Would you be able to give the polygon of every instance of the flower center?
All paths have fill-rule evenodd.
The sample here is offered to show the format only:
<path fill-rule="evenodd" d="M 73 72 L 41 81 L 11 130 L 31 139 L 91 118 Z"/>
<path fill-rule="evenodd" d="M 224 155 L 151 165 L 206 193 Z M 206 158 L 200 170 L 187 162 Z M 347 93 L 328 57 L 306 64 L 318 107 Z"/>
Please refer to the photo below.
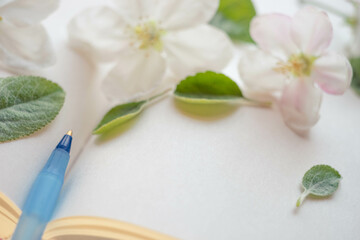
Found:
<path fill-rule="evenodd" d="M 140 49 L 144 49 L 153 48 L 156 50 L 161 51 L 163 48 L 163 44 L 161 40 L 162 36 L 166 33 L 164 29 L 159 28 L 155 21 L 148 21 L 150 22 L 145 22 L 138 25 L 134 28 L 135 33 L 138 45 L 137 47 Z"/>
<path fill-rule="evenodd" d="M 312 56 L 308 56 L 302 53 L 298 55 L 292 55 L 287 62 L 278 62 L 276 67 L 273 69 L 277 72 L 287 75 L 291 74 L 296 77 L 310 76 L 313 66 L 313 64 L 316 59 L 316 57 Z"/>

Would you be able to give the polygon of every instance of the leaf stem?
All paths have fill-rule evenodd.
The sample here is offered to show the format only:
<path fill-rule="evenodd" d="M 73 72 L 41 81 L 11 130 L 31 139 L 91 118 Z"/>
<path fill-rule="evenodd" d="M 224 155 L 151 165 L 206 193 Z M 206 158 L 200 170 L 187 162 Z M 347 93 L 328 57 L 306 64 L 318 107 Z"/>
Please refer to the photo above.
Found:
<path fill-rule="evenodd" d="M 309 194 L 308 190 L 305 190 L 300 196 L 297 201 L 296 203 L 296 207 L 299 207 L 302 203 L 304 200 Z"/>
<path fill-rule="evenodd" d="M 169 89 L 167 89 L 159 94 L 156 95 L 149 98 L 145 104 L 146 105 L 147 105 L 153 102 L 153 101 L 158 99 L 164 96 L 172 90 L 170 87 Z"/>
<path fill-rule="evenodd" d="M 345 19 L 346 21 L 349 17 L 349 16 L 343 12 L 339 11 L 339 10 L 329 6 L 329 5 L 316 1 L 308 0 L 298 0 L 303 4 L 310 4 L 321 8 L 336 15 Z"/>
<path fill-rule="evenodd" d="M 231 102 L 239 104 L 246 106 L 257 107 L 264 107 L 266 108 L 271 107 L 272 103 L 270 102 L 261 102 L 245 98 L 241 98 L 241 99 L 234 100 Z"/>

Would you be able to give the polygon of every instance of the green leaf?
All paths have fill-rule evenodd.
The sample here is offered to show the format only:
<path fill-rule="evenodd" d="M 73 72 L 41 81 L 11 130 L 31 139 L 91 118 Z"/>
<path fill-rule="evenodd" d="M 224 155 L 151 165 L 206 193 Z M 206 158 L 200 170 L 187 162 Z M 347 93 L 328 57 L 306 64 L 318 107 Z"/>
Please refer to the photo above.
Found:
<path fill-rule="evenodd" d="M 214 17 L 209 23 L 223 30 L 230 36 L 232 40 L 236 41 L 253 42 L 249 33 L 250 23 L 253 17 L 256 15 L 256 11 L 253 5 L 251 0 L 221 0 L 218 11 Z"/>
<path fill-rule="evenodd" d="M 0 78 L 0 142 L 8 141 L 20 138 L 31 134 L 42 128 L 51 122 L 56 117 L 63 105 L 65 97 L 65 93 L 61 87 L 55 83 L 40 77 L 28 76 L 21 76 L 17 77 Z"/>
<path fill-rule="evenodd" d="M 332 195 L 337 189 L 340 181 L 341 180 L 341 176 L 338 171 L 327 165 L 316 165 L 306 172 L 303 178 L 302 183 L 304 191 L 299 198 L 297 202 L 296 206 L 299 207 L 305 198 L 310 194 L 314 196 L 324 197 Z"/>
<path fill-rule="evenodd" d="M 359 96 L 360 94 L 360 57 L 358 58 L 354 58 L 350 59 L 350 63 L 351 63 L 353 70 L 353 77 L 351 85 L 352 87 Z"/>
<path fill-rule="evenodd" d="M 235 82 L 225 75 L 223 74 L 208 71 L 203 73 L 199 73 L 194 76 L 190 76 L 185 79 L 178 84 L 174 93 L 175 97 L 180 100 L 191 103 L 206 103 L 204 104 L 222 103 L 230 101 L 239 99 L 243 97 L 241 90 Z"/>
<path fill-rule="evenodd" d="M 138 102 L 134 102 L 120 105 L 116 106 L 109 111 L 105 115 L 101 121 L 98 125 L 93 131 L 93 134 L 102 134 L 127 121 L 136 116 L 142 111 L 144 106 L 147 101 L 140 101 Z"/>

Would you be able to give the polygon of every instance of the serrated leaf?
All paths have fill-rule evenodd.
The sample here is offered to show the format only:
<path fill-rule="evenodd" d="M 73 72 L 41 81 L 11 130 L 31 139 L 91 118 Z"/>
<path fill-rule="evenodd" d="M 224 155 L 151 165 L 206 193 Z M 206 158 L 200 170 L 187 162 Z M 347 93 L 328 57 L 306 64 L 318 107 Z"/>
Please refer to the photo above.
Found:
<path fill-rule="evenodd" d="M 302 183 L 304 191 L 298 200 L 296 206 L 300 206 L 304 199 L 310 194 L 314 196 L 324 197 L 332 195 L 337 189 L 340 181 L 341 180 L 341 176 L 338 171 L 331 167 L 327 165 L 316 165 L 306 172 L 303 178 Z"/>
<path fill-rule="evenodd" d="M 253 42 L 249 32 L 250 24 L 252 18 L 256 15 L 256 11 L 253 4 L 251 0 L 221 0 L 218 11 L 214 17 L 209 23 L 225 31 L 229 35 L 232 40 L 236 41 Z"/>
<path fill-rule="evenodd" d="M 199 73 L 194 76 L 190 76 L 185 79 L 178 84 L 174 93 L 175 97 L 180 100 L 185 102 L 194 103 L 207 104 L 222 103 L 234 100 L 241 99 L 243 96 L 241 91 L 237 84 L 231 79 L 224 74 L 208 71 L 203 73 Z"/>
<path fill-rule="evenodd" d="M 93 134 L 102 134 L 125 122 L 138 115 L 143 109 L 144 105 L 147 101 L 140 101 L 138 102 L 134 102 L 120 105 L 116 106 L 109 111 L 105 115 L 98 125 L 93 131 Z"/>
<path fill-rule="evenodd" d="M 31 134 L 42 128 L 51 122 L 56 117 L 63 105 L 65 97 L 65 93 L 61 87 L 55 83 L 40 77 L 28 76 L 21 76 L 17 77 L 0 78 L 0 142 L 3 142 L 17 139 Z"/>
<path fill-rule="evenodd" d="M 350 59 L 350 63 L 351 63 L 353 70 L 353 77 L 351 85 L 352 87 L 359 96 L 360 94 L 360 57 L 358 58 L 354 58 Z"/>

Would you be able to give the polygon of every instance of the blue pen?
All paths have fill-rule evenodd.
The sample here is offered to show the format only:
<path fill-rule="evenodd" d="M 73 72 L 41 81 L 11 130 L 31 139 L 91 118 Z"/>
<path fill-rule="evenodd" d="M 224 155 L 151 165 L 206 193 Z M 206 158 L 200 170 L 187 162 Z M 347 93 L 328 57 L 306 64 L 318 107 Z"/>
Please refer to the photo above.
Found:
<path fill-rule="evenodd" d="M 45 166 L 39 174 L 33 184 L 24 206 L 22 210 L 22 214 L 17 225 L 15 232 L 11 240 L 40 240 L 48 222 L 52 216 L 64 181 L 65 172 L 69 161 L 72 138 L 72 131 L 69 131 L 62 139 L 52 153 Z"/>

